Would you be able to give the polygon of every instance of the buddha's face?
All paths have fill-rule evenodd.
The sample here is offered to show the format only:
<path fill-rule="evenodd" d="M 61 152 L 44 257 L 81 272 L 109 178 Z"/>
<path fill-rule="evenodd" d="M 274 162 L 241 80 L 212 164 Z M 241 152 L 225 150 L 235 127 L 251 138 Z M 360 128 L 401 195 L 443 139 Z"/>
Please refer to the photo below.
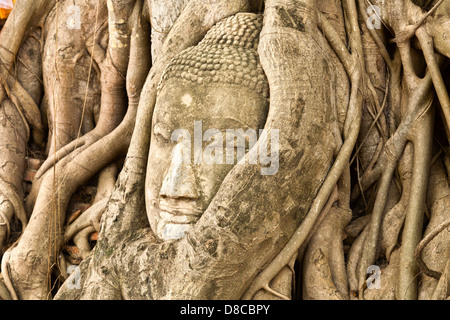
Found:
<path fill-rule="evenodd" d="M 237 162 L 238 143 L 226 143 L 227 130 L 251 129 L 256 132 L 264 127 L 267 114 L 267 105 L 262 95 L 245 87 L 217 84 L 195 85 L 191 82 L 175 78 L 167 81 L 158 96 L 153 116 L 150 151 L 146 179 L 146 206 L 148 218 L 152 229 L 160 240 L 175 240 L 184 236 L 199 219 L 210 203 L 228 173 Z M 232 163 L 225 157 L 231 153 L 236 157 Z M 213 145 L 219 147 L 211 152 Z M 251 141 L 247 141 L 247 147 Z"/>

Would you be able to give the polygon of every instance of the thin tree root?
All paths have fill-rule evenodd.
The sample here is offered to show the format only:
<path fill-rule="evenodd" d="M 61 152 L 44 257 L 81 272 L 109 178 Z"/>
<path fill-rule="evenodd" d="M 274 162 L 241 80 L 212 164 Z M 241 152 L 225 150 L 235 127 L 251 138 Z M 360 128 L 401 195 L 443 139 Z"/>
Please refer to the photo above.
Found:
<path fill-rule="evenodd" d="M 303 299 L 332 299 L 347 300 L 349 295 L 348 292 L 348 284 L 345 266 L 343 245 L 344 229 L 351 218 L 351 212 L 337 207 L 332 207 L 324 220 L 320 225 L 319 229 L 314 235 L 310 241 L 303 261 Z"/>
<path fill-rule="evenodd" d="M 440 278 L 438 283 L 432 295 L 431 299 L 434 300 L 445 300 L 445 299 L 449 300 L 450 294 L 450 259 L 448 259 L 441 277 Z"/>
<path fill-rule="evenodd" d="M 12 300 L 12 298 L 9 291 L 5 285 L 2 279 L 3 279 L 0 273 L 0 300 Z"/>
<path fill-rule="evenodd" d="M 311 230 L 308 236 L 300 247 L 298 251 L 298 256 L 300 260 L 303 260 L 305 251 L 306 251 L 309 242 L 313 236 L 319 228 L 322 222 L 326 217 L 329 211 L 336 202 L 339 201 L 339 193 L 338 186 L 337 188 L 336 186 L 327 203 L 319 216 L 315 225 Z"/>
<path fill-rule="evenodd" d="M 294 264 L 298 257 L 296 254 L 291 260 L 287 266 L 281 270 L 279 274 L 266 286 L 261 290 L 254 295 L 253 300 L 273 300 L 274 298 L 284 300 L 291 300 L 291 296 L 296 293 L 291 291 L 295 282 L 295 275 Z"/>
<path fill-rule="evenodd" d="M 350 223 L 349 224 L 345 229 L 345 233 L 347 237 L 354 238 L 356 239 L 362 231 L 363 231 L 370 220 L 370 214 L 368 214 L 356 219 Z"/>
<path fill-rule="evenodd" d="M 413 148 L 412 143 L 409 142 L 406 146 L 398 166 L 402 188 L 401 193 L 402 191 L 401 197 L 397 204 L 393 208 L 386 212 L 383 218 L 380 239 L 380 247 L 385 253 L 388 262 L 393 251 L 398 242 L 401 231 L 405 218 L 406 211 L 409 200 L 411 189 L 411 181 L 413 157 Z"/>
<path fill-rule="evenodd" d="M 10 252 L 8 251 L 3 254 L 3 256 L 1 262 L 1 268 L 2 276 L 5 282 L 5 285 L 9 292 L 11 297 L 12 297 L 12 300 L 18 300 L 18 297 L 11 281 L 9 274 L 9 265 L 8 260 L 9 262 Z"/>
<path fill-rule="evenodd" d="M 290 298 L 274 290 L 273 290 L 268 284 L 263 287 L 263 289 L 264 289 L 268 292 L 283 300 L 291 300 Z"/>
<path fill-rule="evenodd" d="M 435 228 L 426 235 L 417 246 L 414 253 L 415 258 L 418 265 L 421 271 L 428 276 L 438 280 L 441 278 L 442 274 L 441 272 L 432 270 L 429 269 L 421 257 L 423 251 L 428 244 L 441 232 L 450 226 L 450 220 L 449 220 L 442 223 Z"/>
<path fill-rule="evenodd" d="M 84 229 L 88 227 L 93 226 L 95 231 L 100 231 L 100 220 L 109 199 L 108 198 L 104 198 L 91 206 L 84 212 L 71 224 L 66 229 L 64 237 L 66 242 L 70 241 L 76 234 L 80 232 Z"/>
<path fill-rule="evenodd" d="M 423 215 L 424 215 L 430 168 L 432 148 L 434 121 L 434 109 L 430 109 L 415 129 L 413 133 L 414 154 L 413 167 L 413 171 L 411 183 L 414 187 L 411 190 L 402 237 L 402 243 L 400 257 L 400 266 L 397 299 L 405 299 L 416 300 L 418 296 L 417 283 L 417 277 L 418 269 L 414 257 L 414 250 L 419 243 L 422 235 Z"/>
<path fill-rule="evenodd" d="M 28 223 L 28 219 L 24 208 L 22 199 L 20 197 L 14 189 L 5 181 L 0 178 L 0 189 L 2 192 L 5 198 L 9 200 L 12 205 L 14 209 L 14 213 L 18 220 L 21 222 L 22 226 L 22 231 L 24 231 Z"/>
<path fill-rule="evenodd" d="M 266 288 L 274 277 L 278 275 L 282 268 L 286 266 L 292 258 L 299 250 L 308 238 L 309 240 L 312 235 L 311 232 L 315 225 L 316 219 L 310 218 L 305 224 L 305 221 L 312 215 L 308 214 L 303 222 L 280 253 L 273 260 L 253 281 L 251 285 L 241 299 L 246 300 L 251 300 L 258 290 Z M 334 192 L 322 210 L 326 213 L 337 200 L 338 193 Z"/>
<path fill-rule="evenodd" d="M 79 153 L 83 150 L 88 146 L 92 144 L 92 142 L 87 144 L 88 138 L 91 132 L 83 136 L 78 139 L 74 140 L 60 149 L 54 153 L 48 156 L 39 169 L 36 173 L 34 179 L 37 180 L 62 159 L 66 157 L 70 154 L 76 151 Z"/>
<path fill-rule="evenodd" d="M 364 248 L 359 263 L 357 273 L 357 277 L 359 285 L 359 289 L 360 299 L 362 299 L 363 289 L 362 287 L 365 283 L 367 267 L 375 262 L 376 257 L 378 241 L 381 226 L 382 216 L 384 212 L 388 196 L 388 192 L 390 187 L 396 163 L 395 161 L 390 161 L 382 175 L 371 217 L 371 221 L 368 225 L 368 233 L 364 242 Z"/>
<path fill-rule="evenodd" d="M 374 263 L 376 258 L 381 222 L 386 204 L 389 187 L 398 161 L 403 153 L 405 147 L 412 129 L 418 119 L 429 111 L 432 101 L 429 96 L 431 88 L 431 78 L 429 72 L 424 78 L 416 81 L 413 74 L 409 77 L 410 86 L 410 90 L 413 90 L 409 98 L 408 111 L 394 135 L 387 141 L 383 154 L 374 171 L 379 172 L 381 175 L 371 219 L 369 226 L 369 233 L 366 239 L 365 248 L 362 253 L 361 259 L 358 268 L 358 282 L 361 287 L 365 284 L 366 272 L 367 267 Z M 413 72 L 409 61 L 404 61 L 405 69 Z M 362 295 L 363 291 L 358 291 Z"/>
<path fill-rule="evenodd" d="M 91 246 L 89 242 L 89 235 L 96 231 L 93 225 L 82 230 L 77 234 L 75 235 L 73 240 L 76 246 L 79 248 L 82 259 L 84 259 L 88 256 L 91 251 Z"/>
<path fill-rule="evenodd" d="M 118 167 L 117 163 L 112 163 L 100 171 L 98 179 L 97 188 L 97 192 L 94 199 L 93 204 L 97 203 L 97 202 L 103 200 L 101 199 L 109 198 L 112 193 L 114 189 L 117 178 L 118 172 Z"/>
<path fill-rule="evenodd" d="M 432 39 L 423 28 L 419 28 L 416 33 L 420 43 L 427 65 L 430 72 L 434 87 L 442 109 L 446 123 L 448 129 L 450 129 L 450 99 L 441 73 L 439 67 L 435 54 Z M 450 138 L 449 136 L 447 138 L 450 142 Z"/>
<path fill-rule="evenodd" d="M 357 275 L 358 265 L 363 249 L 363 247 L 367 237 L 369 229 L 369 224 L 367 224 L 363 231 L 362 231 L 358 237 L 353 243 L 348 254 L 347 269 L 347 274 L 349 286 L 349 296 L 351 300 L 358 300 L 359 283 Z"/>
<path fill-rule="evenodd" d="M 8 241 L 11 231 L 10 221 L 13 215 L 13 208 L 11 204 L 8 200 L 4 199 L 2 194 L 0 191 L 0 227 L 4 227 L 7 231 L 3 233 L 0 233 L 0 252 L 2 249 L 4 244 Z"/>

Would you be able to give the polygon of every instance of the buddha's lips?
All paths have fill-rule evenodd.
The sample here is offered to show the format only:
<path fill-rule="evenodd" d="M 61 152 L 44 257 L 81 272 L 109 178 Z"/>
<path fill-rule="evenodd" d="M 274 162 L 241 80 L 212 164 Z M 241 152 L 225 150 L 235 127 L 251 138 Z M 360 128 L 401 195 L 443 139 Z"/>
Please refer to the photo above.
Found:
<path fill-rule="evenodd" d="M 167 223 L 176 224 L 189 224 L 193 225 L 194 224 L 198 221 L 200 217 L 199 216 L 187 215 L 176 215 L 166 211 L 160 210 L 159 213 L 160 218 Z"/>
<path fill-rule="evenodd" d="M 203 211 L 196 206 L 195 202 L 189 203 L 184 202 L 180 203 L 176 203 L 179 205 L 173 205 L 168 203 L 164 199 L 160 199 L 159 204 L 159 208 L 160 210 L 168 213 L 175 216 L 192 216 L 198 218 L 202 215 Z M 178 201 L 174 200 L 172 201 L 176 202 Z"/>

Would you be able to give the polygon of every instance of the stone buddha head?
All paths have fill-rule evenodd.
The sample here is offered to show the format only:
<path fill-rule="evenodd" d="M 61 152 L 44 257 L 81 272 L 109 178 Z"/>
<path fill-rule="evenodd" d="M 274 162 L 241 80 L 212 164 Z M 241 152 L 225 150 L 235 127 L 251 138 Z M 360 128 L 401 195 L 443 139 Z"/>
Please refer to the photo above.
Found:
<path fill-rule="evenodd" d="M 167 67 L 160 82 L 153 118 L 150 150 L 146 178 L 146 209 L 151 228 L 160 240 L 175 240 L 184 236 L 195 224 L 209 205 L 229 171 L 243 158 L 243 154 L 256 142 L 252 133 L 257 132 L 264 127 L 269 107 L 269 89 L 266 77 L 259 61 L 257 50 L 262 23 L 262 15 L 248 13 L 240 13 L 223 20 L 214 26 L 199 44 L 183 51 L 173 59 Z M 237 133 L 247 133 L 240 137 Z"/>

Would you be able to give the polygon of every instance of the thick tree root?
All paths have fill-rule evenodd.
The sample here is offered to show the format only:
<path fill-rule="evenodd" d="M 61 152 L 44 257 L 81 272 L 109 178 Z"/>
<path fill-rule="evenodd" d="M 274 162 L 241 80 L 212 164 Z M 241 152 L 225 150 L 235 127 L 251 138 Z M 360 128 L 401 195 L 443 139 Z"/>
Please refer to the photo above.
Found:
<path fill-rule="evenodd" d="M 11 294 L 6 286 L 3 281 L 3 278 L 0 273 L 0 300 L 12 300 Z"/>
<path fill-rule="evenodd" d="M 352 300 L 358 299 L 359 295 L 358 294 L 360 288 L 359 284 L 359 280 L 357 275 L 357 271 L 359 266 L 359 261 L 363 251 L 365 242 L 369 231 L 369 223 L 368 223 L 357 239 L 353 243 L 348 254 L 347 263 L 347 274 L 350 294 L 349 295 Z"/>
<path fill-rule="evenodd" d="M 433 109 L 429 109 L 414 129 L 412 141 L 414 145 L 414 153 L 413 170 L 411 184 L 416 187 L 411 190 L 402 238 L 402 242 L 400 260 L 400 268 L 397 298 L 415 300 L 417 299 L 417 277 L 418 269 L 414 257 L 414 251 L 422 236 L 423 217 L 425 208 L 428 183 L 429 172 L 431 165 L 432 144 L 434 121 L 434 113 Z"/>
<path fill-rule="evenodd" d="M 430 219 L 421 241 L 415 250 L 415 257 L 418 265 L 423 274 L 421 274 L 419 285 L 419 299 L 424 300 L 432 299 L 440 278 L 442 279 L 448 258 L 450 243 L 450 232 L 444 227 L 448 220 L 448 211 L 450 195 L 450 191 L 445 170 L 438 160 L 431 168 L 428 190 L 428 205 L 430 209 Z M 431 273 L 426 271 L 431 269 Z M 442 232 L 437 231 L 442 229 Z"/>
<path fill-rule="evenodd" d="M 436 287 L 431 298 L 433 300 L 448 300 L 450 295 L 450 259 L 448 259 L 443 273 L 442 274 Z"/>
<path fill-rule="evenodd" d="M 292 289 L 295 282 L 295 275 L 294 266 L 297 256 L 294 256 L 286 267 L 282 269 L 278 275 L 269 283 L 261 290 L 255 294 L 253 300 L 292 300 L 293 293 L 295 294 Z"/>
<path fill-rule="evenodd" d="M 89 237 L 92 233 L 96 231 L 94 227 L 90 226 L 85 228 L 76 234 L 73 240 L 77 248 L 80 250 L 81 258 L 84 259 L 88 256 L 91 251 L 91 246 L 89 242 Z"/>
<path fill-rule="evenodd" d="M 0 101 L 0 196 L 0 201 L 5 201 L 9 202 L 13 209 L 14 215 L 22 224 L 22 231 L 27 226 L 28 220 L 23 203 L 22 179 L 25 168 L 26 136 L 25 124 L 10 100 Z M 11 218 L 7 207 L 3 207 L 1 210 L 5 210 L 2 216 L 2 220 L 9 234 Z M 0 240 L 0 247 L 6 239 L 3 236 Z M 2 90 L 0 86 L 0 97 Z"/>
<path fill-rule="evenodd" d="M 363 295 L 365 300 L 396 300 L 396 287 L 398 283 L 399 270 L 400 262 L 400 254 L 399 249 L 395 249 L 391 254 L 391 258 L 389 263 L 386 267 L 380 266 L 379 272 L 375 272 L 373 279 L 368 279 L 365 286 L 366 288 Z"/>
<path fill-rule="evenodd" d="M 317 232 L 315 232 L 308 245 L 304 260 L 303 295 L 303 299 L 326 300 L 332 299 L 341 300 L 346 300 L 349 298 L 347 278 L 345 267 L 343 244 L 343 239 L 345 238 L 344 229 L 350 221 L 351 215 L 350 211 L 343 210 L 333 206 L 329 211 L 325 219 L 321 224 Z"/>
<path fill-rule="evenodd" d="M 1 261 L 1 265 L 2 277 L 5 283 L 5 285 L 13 301 L 14 300 L 18 300 L 18 297 L 11 281 L 9 267 L 9 252 L 6 252 L 3 256 Z"/>
<path fill-rule="evenodd" d="M 70 241 L 75 235 L 84 229 L 91 226 L 93 227 L 96 232 L 100 231 L 100 220 L 109 198 L 105 198 L 92 205 L 89 209 L 84 212 L 71 224 L 67 227 L 65 233 L 64 238 L 66 242 Z"/>
<path fill-rule="evenodd" d="M 430 270 L 422 259 L 421 256 L 423 250 L 429 243 L 432 240 L 441 232 L 450 226 L 450 220 L 443 223 L 428 233 L 421 241 L 417 246 L 415 250 L 415 257 L 421 271 L 428 276 L 434 278 L 438 280 L 441 278 L 442 274 L 441 272 Z"/>
<path fill-rule="evenodd" d="M 3 196 L 11 203 L 14 209 L 14 212 L 19 221 L 22 223 L 22 232 L 26 227 L 28 223 L 28 219 L 23 205 L 23 201 L 16 191 L 15 191 L 11 185 L 1 179 L 0 180 L 0 188 L 2 191 Z"/>
<path fill-rule="evenodd" d="M 413 155 L 412 144 L 408 143 L 405 148 L 404 152 L 399 164 L 399 171 L 402 188 L 402 194 L 400 200 L 391 210 L 387 211 L 383 218 L 380 236 L 380 244 L 381 250 L 385 253 L 387 260 L 390 260 L 391 253 L 397 245 L 399 240 L 399 236 L 405 219 L 407 205 L 409 201 L 411 186 L 412 164 L 412 159 Z"/>
<path fill-rule="evenodd" d="M 11 231 L 11 220 L 13 216 L 14 212 L 14 209 L 10 202 L 3 196 L 1 192 L 0 193 L 0 252 L 3 251 L 3 246 L 5 245 L 9 238 Z"/>

